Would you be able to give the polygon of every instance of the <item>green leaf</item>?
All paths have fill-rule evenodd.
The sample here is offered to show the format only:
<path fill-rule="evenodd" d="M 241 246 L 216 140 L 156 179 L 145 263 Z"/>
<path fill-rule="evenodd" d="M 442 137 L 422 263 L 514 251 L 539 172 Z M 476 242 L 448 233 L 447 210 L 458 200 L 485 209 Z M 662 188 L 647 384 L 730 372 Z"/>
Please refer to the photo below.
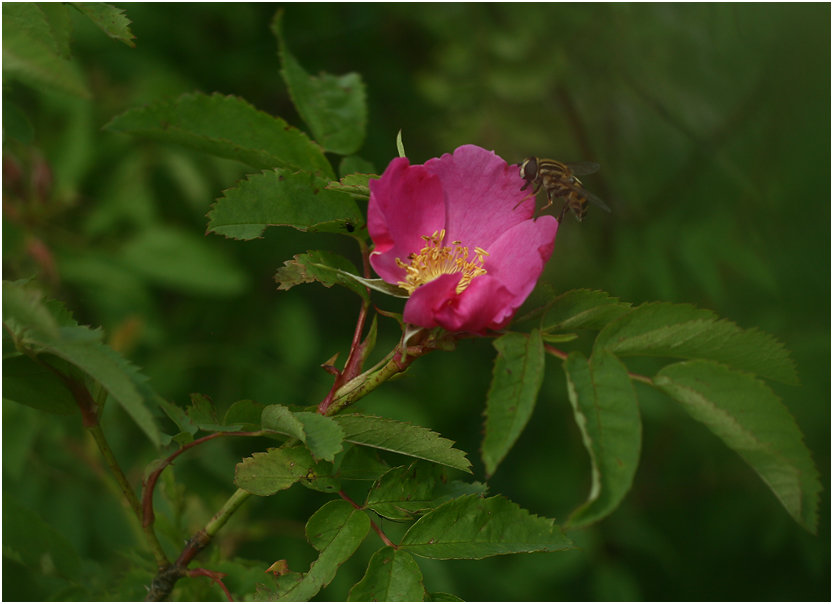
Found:
<path fill-rule="evenodd" d="M 572 548 L 572 543 L 553 520 L 539 517 L 531 514 L 514 503 L 500 496 L 484 499 L 476 495 L 468 495 L 447 502 L 421 518 L 407 531 L 400 544 L 400 549 L 423 557 L 435 559 L 480 559 L 491 556 L 516 553 L 560 551 Z"/>
<path fill-rule="evenodd" d="M 373 174 L 349 174 L 338 181 L 332 181 L 327 185 L 327 189 L 346 193 L 357 199 L 368 200 L 370 196 L 369 181 L 373 179 L 378 179 L 380 176 Z"/>
<path fill-rule="evenodd" d="M 813 460 L 794 419 L 775 393 L 764 383 L 754 377 L 709 361 L 691 361 L 677 363 L 663 368 L 654 379 L 654 384 L 680 403 L 691 416 L 703 423 L 728 446 L 739 454 L 761 477 L 795 520 L 810 532 L 815 533 L 818 525 L 818 498 L 821 487 Z"/>
<path fill-rule="evenodd" d="M 714 360 L 742 370 L 754 373 L 766 378 L 793 384 L 798 382 L 795 366 L 788 352 L 782 344 L 770 335 L 755 329 L 743 329 L 726 320 L 720 320 L 714 313 L 685 304 L 649 303 L 638 307 L 612 322 L 600 332 L 594 345 L 594 350 L 606 349 L 620 356 L 635 355 Z"/>
<path fill-rule="evenodd" d="M 444 470 L 439 466 L 419 461 L 412 464 L 391 469 L 378 479 L 368 493 L 364 508 L 370 508 L 379 515 L 392 521 L 410 521 L 428 510 L 435 508 L 450 499 L 466 494 L 485 494 L 486 486 L 481 483 L 468 483 L 461 481 L 448 481 Z"/>
<path fill-rule="evenodd" d="M 101 331 L 77 325 L 63 306 L 55 301 L 45 301 L 41 292 L 34 287 L 18 282 L 3 281 L 3 323 L 15 338 L 15 343 L 23 353 L 40 355 L 43 362 L 49 362 L 52 354 L 86 374 L 101 385 L 113 399 L 117 401 L 156 446 L 160 446 L 162 437 L 148 408 L 148 401 L 155 401 L 156 396 L 147 385 L 146 379 L 137 368 L 101 341 L 103 335 Z M 64 369 L 52 363 L 59 370 Z"/>
<path fill-rule="evenodd" d="M 423 600 L 425 593 L 422 574 L 418 564 L 409 553 L 397 550 L 388 546 L 379 550 L 371 557 L 365 574 L 361 580 L 352 587 L 348 595 L 347 601 L 369 602 L 374 601 L 384 602 L 399 601 L 415 602 Z"/>
<path fill-rule="evenodd" d="M 321 460 L 314 465 L 307 473 L 300 482 L 301 485 L 307 488 L 321 492 L 330 493 L 338 492 L 341 488 L 340 480 L 336 477 L 333 464 L 327 461 Z"/>
<path fill-rule="evenodd" d="M 309 76 L 290 53 L 282 32 L 282 10 L 278 10 L 272 23 L 272 30 L 278 41 L 282 66 L 281 73 L 286 83 L 293 102 L 298 112 L 309 127 L 315 140 L 321 144 L 325 150 L 343 155 L 348 155 L 358 150 L 363 143 L 367 119 L 367 111 L 364 85 L 361 76 L 354 72 L 339 77 L 324 73 L 319 76 Z"/>
<path fill-rule="evenodd" d="M 132 271 L 159 285 L 188 293 L 222 296 L 235 296 L 244 291 L 248 283 L 248 275 L 201 235 L 170 227 L 155 226 L 144 230 L 124 244 L 120 252 L 124 264 Z"/>
<path fill-rule="evenodd" d="M 227 425 L 237 424 L 242 426 L 242 429 L 252 431 L 259 429 L 261 425 L 261 418 L 265 405 L 256 401 L 246 399 L 234 402 L 226 412 L 222 424 Z"/>
<path fill-rule="evenodd" d="M 242 429 L 242 424 L 228 424 L 221 422 L 217 414 L 215 406 L 213 402 L 208 396 L 193 392 L 190 396 L 191 403 L 186 411 L 188 417 L 193 425 L 197 426 L 200 430 L 212 432 L 227 431 L 238 431 Z"/>
<path fill-rule="evenodd" d="M 3 21 L 3 57 L 2 66 L 4 78 L 18 79 L 27 84 L 42 89 L 55 90 L 88 99 L 90 95 L 83 77 L 76 64 L 68 59 L 68 26 L 53 9 L 45 9 L 34 3 L 3 3 L 2 9 Z"/>
<path fill-rule="evenodd" d="M 160 406 L 165 413 L 176 425 L 179 428 L 181 436 L 177 438 L 182 439 L 186 433 L 192 437 L 200 429 L 182 408 L 177 405 L 166 400 L 160 397 L 158 401 Z"/>
<path fill-rule="evenodd" d="M 622 302 L 602 291 L 583 289 L 566 291 L 550 303 L 546 310 L 543 322 L 545 331 L 559 330 L 600 329 L 629 310 L 630 304 Z"/>
<path fill-rule="evenodd" d="M 444 438 L 426 428 L 386 418 L 356 414 L 345 414 L 332 417 L 344 429 L 345 441 L 360 445 L 381 449 L 429 461 L 471 473 L 470 464 L 464 452 L 453 448 L 453 441 Z"/>
<path fill-rule="evenodd" d="M 48 23 L 54 47 L 58 54 L 67 59 L 71 58 L 70 39 L 71 41 L 72 25 L 69 13 L 67 6 L 62 3 L 41 2 L 36 4 L 43 14 L 46 21 Z"/>
<path fill-rule="evenodd" d="M 279 284 L 278 289 L 287 290 L 296 285 L 318 281 L 326 287 L 330 287 L 335 284 L 339 284 L 355 292 L 364 300 L 368 299 L 369 295 L 364 285 L 346 275 L 353 275 L 358 272 L 354 265 L 348 260 L 337 254 L 326 251 L 315 250 L 302 254 L 295 255 L 293 259 L 285 261 L 283 267 L 279 268 L 275 275 L 275 281 Z"/>
<path fill-rule="evenodd" d="M 491 476 L 517 440 L 531 417 L 543 379 L 544 369 L 544 350 L 540 331 L 534 329 L 530 334 L 508 333 L 495 340 L 493 344 L 498 353 L 495 361 L 491 384 L 487 395 L 485 433 L 482 449 L 482 454 L 487 476 Z"/>
<path fill-rule="evenodd" d="M 7 329 L 12 333 L 16 340 L 22 340 L 27 338 L 40 339 L 54 339 L 59 337 L 60 324 L 47 305 L 41 291 L 35 287 L 20 281 L 14 282 L 2 281 L 2 310 L 3 322 Z"/>
<path fill-rule="evenodd" d="M 367 480 L 374 481 L 391 468 L 379 458 L 379 451 L 349 444 L 345 448 L 345 452 L 337 457 L 335 462 L 338 477 L 344 480 Z"/>
<path fill-rule="evenodd" d="M 332 418 L 323 416 L 317 413 L 307 412 L 296 412 L 295 416 L 303 423 L 305 437 L 304 441 L 314 458 L 329 461 L 333 461 L 335 455 L 343 449 L 343 444 L 344 433 L 341 427 Z"/>
<path fill-rule="evenodd" d="M 350 558 L 365 538 L 370 528 L 370 521 L 366 514 L 342 500 L 335 500 L 327 503 L 310 518 L 306 526 L 307 539 L 321 554 L 312 564 L 308 572 L 299 577 L 290 575 L 280 578 L 277 599 L 281 601 L 306 601 L 312 598 L 335 577 L 338 567 Z"/>
<path fill-rule="evenodd" d="M 397 521 L 406 521 L 411 520 L 422 512 L 433 507 L 435 486 L 440 475 L 439 467 L 431 464 L 415 463 L 409 466 L 402 466 L 391 469 L 379 478 L 368 493 L 365 506 L 387 519 Z"/>
<path fill-rule="evenodd" d="M 302 132 L 290 126 L 283 120 L 258 110 L 241 98 L 216 94 L 191 93 L 181 96 L 175 100 L 159 102 L 145 107 L 132 109 L 112 119 L 104 128 L 114 131 L 168 143 L 174 143 L 222 157 L 239 161 L 258 169 L 283 167 L 295 170 L 317 171 L 329 179 L 334 176 L 332 169 L 321 149 Z"/>
<path fill-rule="evenodd" d="M 304 441 L 306 437 L 303 424 L 287 406 L 276 404 L 264 406 L 261 416 L 261 424 L 263 429 L 268 430 L 272 430 L 290 436 L 299 440 Z"/>
<path fill-rule="evenodd" d="M 148 407 L 148 401 L 156 398 L 146 385 L 146 378 L 140 374 L 138 369 L 105 344 L 90 339 L 92 331 L 84 326 L 75 328 L 62 328 L 61 339 L 46 344 L 49 351 L 82 370 L 99 383 L 122 407 L 157 447 L 161 444 L 161 434 Z"/>
<path fill-rule="evenodd" d="M 111 38 L 122 42 L 132 48 L 136 46 L 133 41 L 135 37 L 130 30 L 131 21 L 126 17 L 124 11 L 111 5 L 97 2 L 77 2 L 73 4 L 78 10 L 84 14 L 98 27 Z"/>
<path fill-rule="evenodd" d="M 2 363 L 3 377 L 2 399 L 29 406 L 42 411 L 62 415 L 71 414 L 78 411 L 78 406 L 68 388 L 52 371 L 28 357 L 23 355 L 4 358 Z"/>
<path fill-rule="evenodd" d="M 344 433 L 340 425 L 331 418 L 315 413 L 305 412 L 292 412 L 287 407 L 280 405 L 269 405 L 263 409 L 261 419 L 262 429 L 271 430 L 294 437 L 304 442 L 314 458 L 332 461 L 337 453 L 341 452 L 343 445 Z"/>
<path fill-rule="evenodd" d="M 349 195 L 324 189 L 326 181 L 312 174 L 303 172 L 291 173 L 281 170 L 272 170 L 249 176 L 234 187 L 225 191 L 224 196 L 217 200 L 210 210 L 208 231 L 231 238 L 247 240 L 260 237 L 267 226 L 289 226 L 302 231 L 321 231 L 348 234 L 364 225 L 364 219 L 355 202 Z"/>
<path fill-rule="evenodd" d="M 254 495 L 267 496 L 288 488 L 308 474 L 315 464 L 308 450 L 302 446 L 288 448 L 275 448 L 256 453 L 236 465 L 234 482 L 236 486 Z"/>
<path fill-rule="evenodd" d="M 614 355 L 605 351 L 594 352 L 589 362 L 580 352 L 571 352 L 564 364 L 568 385 L 568 394 L 585 447 L 590 455 L 592 468 L 591 490 L 586 502 L 573 512 L 568 522 L 570 526 L 585 526 L 610 514 L 619 504 L 630 488 L 638 465 L 641 445 L 641 423 L 636 396 L 626 369 Z"/>

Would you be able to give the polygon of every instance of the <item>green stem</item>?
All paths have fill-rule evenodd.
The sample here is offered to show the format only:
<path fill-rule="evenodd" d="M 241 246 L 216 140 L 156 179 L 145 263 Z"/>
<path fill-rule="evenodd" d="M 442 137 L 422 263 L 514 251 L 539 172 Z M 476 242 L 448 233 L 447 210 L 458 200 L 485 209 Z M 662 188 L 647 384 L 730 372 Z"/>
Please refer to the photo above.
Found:
<path fill-rule="evenodd" d="M 126 501 L 133 511 L 136 518 L 142 523 L 142 506 L 121 468 L 99 424 L 94 424 L 85 426 L 95 441 L 105 461 L 113 474 Z M 157 566 L 162 567 L 167 566 L 169 562 L 151 526 L 145 527 L 143 525 L 142 529 L 154 556 Z"/>
<path fill-rule="evenodd" d="M 209 537 L 213 537 L 226 523 L 239 507 L 250 497 L 250 493 L 239 488 L 225 503 L 221 508 L 211 519 L 207 524 L 204 530 Z"/>
<path fill-rule="evenodd" d="M 349 381 L 337 390 L 330 404 L 326 410 L 325 415 L 330 416 L 334 415 L 369 393 L 398 373 L 402 372 L 417 358 L 429 350 L 418 349 L 414 351 L 409 351 L 409 355 L 403 359 L 401 354 L 397 353 L 387 363 L 377 370 L 364 373 Z"/>

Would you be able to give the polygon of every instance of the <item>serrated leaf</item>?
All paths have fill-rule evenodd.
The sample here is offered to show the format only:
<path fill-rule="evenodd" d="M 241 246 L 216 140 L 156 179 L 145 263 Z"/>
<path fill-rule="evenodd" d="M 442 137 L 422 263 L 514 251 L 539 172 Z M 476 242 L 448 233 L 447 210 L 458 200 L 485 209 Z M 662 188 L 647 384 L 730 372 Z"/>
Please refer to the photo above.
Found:
<path fill-rule="evenodd" d="M 324 73 L 318 76 L 308 75 L 289 51 L 282 33 L 282 11 L 278 11 L 272 23 L 272 30 L 278 41 L 282 66 L 281 73 L 286 83 L 294 105 L 310 129 L 315 140 L 323 146 L 325 150 L 343 155 L 348 155 L 358 150 L 363 143 L 367 119 L 367 111 L 364 84 L 360 75 L 354 72 L 339 77 Z"/>
<path fill-rule="evenodd" d="M 396 521 L 404 521 L 411 520 L 421 512 L 432 507 L 436 483 L 441 474 L 438 466 L 424 463 L 415 463 L 409 466 L 401 466 L 390 470 L 378 479 L 368 493 L 365 506 L 385 518 Z"/>
<path fill-rule="evenodd" d="M 374 174 L 349 174 L 338 181 L 331 181 L 326 188 L 331 190 L 344 192 L 357 199 L 368 200 L 370 196 L 369 184 L 369 180 L 379 178 L 379 176 Z"/>
<path fill-rule="evenodd" d="M 364 507 L 372 510 L 382 517 L 395 521 L 410 521 L 425 512 L 453 498 L 468 494 L 485 495 L 486 486 L 481 483 L 468 483 L 461 481 L 448 481 L 445 471 L 438 466 L 421 461 L 391 469 L 378 479 L 368 493 Z"/>
<path fill-rule="evenodd" d="M 288 226 L 303 231 L 320 231 L 347 234 L 364 225 L 364 219 L 355 202 L 349 195 L 324 189 L 326 181 L 312 174 L 304 172 L 293 173 L 276 169 L 249 176 L 234 187 L 225 191 L 223 196 L 216 201 L 209 212 L 208 231 L 231 238 L 248 240 L 260 237 L 267 226 Z"/>
<path fill-rule="evenodd" d="M 338 492 L 341 488 L 340 480 L 336 477 L 333 464 L 327 461 L 321 460 L 316 463 L 307 473 L 300 482 L 301 485 L 312 490 L 328 493 Z"/>
<path fill-rule="evenodd" d="M 296 438 L 305 443 L 315 459 L 333 460 L 336 454 L 342 450 L 343 446 L 344 433 L 341 427 L 333 419 L 316 413 L 304 412 L 293 412 L 283 405 L 269 405 L 264 408 L 261 417 L 261 422 L 263 429 L 270 430 Z"/>
<path fill-rule="evenodd" d="M 667 366 L 658 373 L 654 380 L 655 385 L 680 403 L 691 416 L 703 423 L 728 446 L 739 454 L 761 477 L 795 520 L 810 532 L 815 533 L 818 525 L 818 498 L 821 487 L 813 460 L 794 419 L 775 393 L 764 383 L 754 377 L 709 361 L 688 361 Z"/>
<path fill-rule="evenodd" d="M 259 428 L 261 424 L 261 418 L 265 405 L 256 401 L 246 399 L 238 401 L 232 404 L 226 412 L 223 419 L 223 425 L 237 424 L 243 426 L 243 429 L 250 430 L 255 430 Z"/>
<path fill-rule="evenodd" d="M 258 169 L 283 167 L 293 170 L 317 171 L 329 179 L 334 176 L 332 169 L 321 149 L 302 132 L 290 126 L 283 120 L 258 110 L 241 98 L 216 94 L 190 93 L 171 101 L 159 102 L 145 107 L 132 109 L 112 119 L 105 127 L 109 130 L 164 142 L 178 144 L 225 158 L 240 161 Z"/>
<path fill-rule="evenodd" d="M 267 496 L 288 488 L 308 474 L 315 464 L 308 450 L 302 446 L 287 448 L 275 448 L 256 453 L 236 465 L 234 482 L 236 486 L 254 495 Z"/>
<path fill-rule="evenodd" d="M 28 334 L 37 339 L 54 339 L 59 337 L 60 324 L 47 305 L 42 292 L 38 289 L 22 282 L 2 281 L 2 309 L 3 323 L 17 340 L 26 339 Z"/>
<path fill-rule="evenodd" d="M 435 559 L 481 559 L 490 556 L 517 553 L 561 551 L 572 548 L 572 543 L 553 520 L 533 515 L 507 499 L 500 496 L 485 499 L 475 495 L 468 495 L 447 502 L 421 518 L 407 531 L 400 544 L 400 549 L 423 557 Z"/>
<path fill-rule="evenodd" d="M 325 417 L 317 413 L 307 412 L 296 412 L 295 416 L 301 421 L 304 427 L 305 439 L 304 441 L 314 458 L 329 461 L 333 461 L 335 455 L 343 449 L 344 432 L 339 424 L 329 417 Z"/>
<path fill-rule="evenodd" d="M 125 11 L 108 4 L 95 2 L 76 2 L 72 4 L 84 14 L 98 27 L 106 34 L 110 37 L 123 43 L 132 48 L 136 46 L 133 41 L 135 37 L 130 30 L 131 21 L 125 16 Z"/>
<path fill-rule="evenodd" d="M 347 601 L 369 602 L 374 601 L 384 602 L 399 601 L 411 602 L 423 600 L 425 593 L 422 574 L 418 564 L 409 553 L 397 550 L 388 546 L 379 550 L 371 557 L 365 574 L 361 580 L 352 587 L 348 595 Z"/>
<path fill-rule="evenodd" d="M 56 21 L 54 10 L 47 9 L 48 13 L 35 3 L 22 3 L 3 3 L 2 9 L 3 19 L 3 58 L 2 65 L 4 77 L 15 78 L 35 87 L 56 90 L 84 98 L 89 98 L 90 94 L 79 69 L 68 57 L 68 46 L 66 26 Z"/>
<path fill-rule="evenodd" d="M 540 331 L 534 329 L 530 334 L 508 333 L 496 339 L 493 344 L 498 353 L 495 361 L 491 383 L 487 396 L 485 415 L 485 434 L 482 447 L 482 454 L 487 476 L 491 476 L 517 440 L 532 415 L 542 382 L 544 370 L 544 350 Z"/>
<path fill-rule="evenodd" d="M 564 364 L 568 386 L 568 394 L 583 441 L 591 459 L 591 490 L 586 502 L 572 513 L 568 521 L 569 526 L 585 526 L 610 514 L 619 504 L 630 488 L 638 465 L 641 445 L 641 423 L 636 396 L 627 370 L 615 356 L 605 351 L 597 351 L 589 361 L 579 352 L 570 353 Z"/>
<path fill-rule="evenodd" d="M 192 436 L 200 429 L 182 408 L 160 397 L 159 404 L 162 409 L 165 413 L 176 425 L 179 429 L 181 433 L 188 434 Z"/>
<path fill-rule="evenodd" d="M 360 445 L 367 446 L 422 459 L 471 473 L 470 464 L 464 452 L 453 448 L 454 442 L 449 440 L 426 428 L 386 418 L 356 414 L 345 414 L 332 417 L 344 429 L 345 441 Z"/>
<path fill-rule="evenodd" d="M 62 3 L 41 2 L 37 4 L 45 19 L 49 26 L 54 47 L 58 54 L 67 59 L 71 58 L 70 44 L 72 25 L 67 7 Z"/>
<path fill-rule="evenodd" d="M 598 290 L 579 289 L 568 291 L 560 295 L 548 305 L 543 321 L 543 331 L 562 330 L 591 329 L 600 329 L 629 310 L 630 304 L 622 302 L 606 293 Z"/>
<path fill-rule="evenodd" d="M 326 251 L 315 250 L 302 254 L 295 255 L 293 259 L 285 261 L 283 267 L 279 268 L 275 275 L 275 281 L 279 284 L 278 289 L 287 290 L 296 285 L 318 281 L 327 288 L 335 284 L 339 284 L 355 292 L 365 301 L 369 298 L 366 288 L 356 280 L 347 276 L 355 274 L 357 270 L 350 261 L 337 254 Z"/>
<path fill-rule="evenodd" d="M 309 571 L 299 577 L 290 575 L 278 579 L 278 591 L 275 595 L 278 601 L 308 601 L 333 580 L 340 565 L 350 558 L 365 538 L 370 528 L 370 521 L 366 514 L 342 500 L 335 500 L 327 503 L 310 518 L 306 526 L 307 539 L 321 554 L 311 565 Z"/>
<path fill-rule="evenodd" d="M 298 439 L 303 442 L 306 437 L 303 424 L 287 406 L 276 404 L 264 406 L 261 416 L 261 424 L 264 430 L 272 430 Z"/>
<path fill-rule="evenodd" d="M 77 325 L 63 306 L 53 301 L 45 301 L 38 289 L 19 283 L 3 282 L 3 323 L 15 336 L 16 344 L 29 354 L 48 355 L 41 358 L 49 362 L 49 355 L 53 355 L 85 373 L 100 384 L 107 392 L 132 418 L 156 446 L 160 446 L 162 436 L 148 408 L 148 402 L 154 400 L 156 396 L 146 384 L 146 378 L 128 361 L 102 342 L 103 332 Z"/>
<path fill-rule="evenodd" d="M 795 365 L 785 347 L 773 337 L 756 329 L 743 329 L 707 310 L 699 309 L 687 304 L 649 303 L 638 307 L 612 322 L 600 332 L 594 345 L 594 350 L 606 349 L 620 356 L 637 355 L 713 360 L 771 379 L 792 384 L 798 383 Z"/>
<path fill-rule="evenodd" d="M 338 477 L 345 480 L 369 480 L 374 481 L 391 468 L 384 461 L 380 459 L 378 451 L 359 446 L 348 444 L 343 455 L 337 456 L 335 463 Z"/>

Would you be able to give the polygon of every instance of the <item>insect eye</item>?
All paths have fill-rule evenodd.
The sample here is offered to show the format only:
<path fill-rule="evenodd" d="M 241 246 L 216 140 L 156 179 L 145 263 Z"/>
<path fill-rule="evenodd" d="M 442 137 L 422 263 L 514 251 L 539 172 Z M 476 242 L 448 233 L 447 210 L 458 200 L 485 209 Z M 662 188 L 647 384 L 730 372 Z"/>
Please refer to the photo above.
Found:
<path fill-rule="evenodd" d="M 535 157 L 531 157 L 524 161 L 521 167 L 521 176 L 525 179 L 529 180 L 534 178 L 537 172 L 537 161 Z"/>

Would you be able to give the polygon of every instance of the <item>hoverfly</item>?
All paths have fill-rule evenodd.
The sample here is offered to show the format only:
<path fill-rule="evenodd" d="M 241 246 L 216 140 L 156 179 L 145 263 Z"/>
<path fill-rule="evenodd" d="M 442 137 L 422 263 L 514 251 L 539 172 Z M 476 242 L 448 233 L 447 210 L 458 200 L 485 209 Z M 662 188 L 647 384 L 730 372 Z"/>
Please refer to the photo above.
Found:
<path fill-rule="evenodd" d="M 611 212 L 610 208 L 597 196 L 583 189 L 582 182 L 576 177 L 594 173 L 599 170 L 599 165 L 591 162 L 569 163 L 534 157 L 529 157 L 520 165 L 520 175 L 526 182 L 521 190 L 527 189 L 530 185 L 534 186 L 532 194 L 536 194 L 543 187 L 547 196 L 547 202 L 541 209 L 545 209 L 553 205 L 555 199 L 560 198 L 565 201 L 558 217 L 560 224 L 567 210 L 571 209 L 578 221 L 582 221 L 587 212 L 587 201 L 592 202 L 606 211 Z"/>

